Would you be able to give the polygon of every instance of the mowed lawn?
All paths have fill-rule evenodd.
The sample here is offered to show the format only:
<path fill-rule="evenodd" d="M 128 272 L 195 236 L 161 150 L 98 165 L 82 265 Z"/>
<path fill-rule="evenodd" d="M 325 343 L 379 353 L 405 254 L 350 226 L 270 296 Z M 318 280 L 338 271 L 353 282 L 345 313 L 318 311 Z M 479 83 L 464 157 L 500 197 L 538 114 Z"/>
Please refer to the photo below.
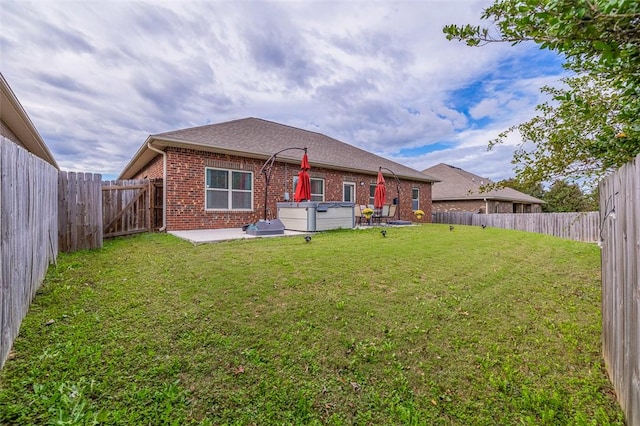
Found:
<path fill-rule="evenodd" d="M 26 317 L 10 358 L 0 373 L 0 424 L 259 424 L 592 425 L 623 424 L 623 417 L 605 373 L 601 357 L 600 258 L 598 246 L 535 234 L 486 228 L 427 224 L 413 227 L 389 228 L 385 238 L 379 228 L 318 233 L 307 244 L 303 237 L 260 238 L 194 246 L 167 234 L 149 234 L 106 241 L 103 250 L 60 255 L 57 267 L 52 266 Z"/>

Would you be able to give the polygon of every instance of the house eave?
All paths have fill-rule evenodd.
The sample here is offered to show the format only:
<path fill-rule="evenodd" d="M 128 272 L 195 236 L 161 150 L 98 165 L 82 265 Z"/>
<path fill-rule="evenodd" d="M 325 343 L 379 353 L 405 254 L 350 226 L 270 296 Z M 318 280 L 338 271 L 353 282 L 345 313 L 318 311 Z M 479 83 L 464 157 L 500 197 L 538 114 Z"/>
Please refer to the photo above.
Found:
<path fill-rule="evenodd" d="M 2 105 L 0 117 L 21 142 L 27 150 L 50 164 L 59 170 L 59 167 L 52 154 L 31 120 L 1 73 L 0 74 L 0 105 Z"/>
<path fill-rule="evenodd" d="M 124 168 L 118 179 L 129 179 L 136 175 L 139 171 L 159 154 L 149 149 L 147 145 L 151 143 L 154 147 L 163 151 L 170 147 L 175 148 L 180 148 L 229 155 L 266 161 L 271 155 L 261 153 L 249 152 L 240 150 L 226 149 L 204 144 L 200 144 L 195 142 L 168 138 L 160 138 L 153 136 L 149 136 L 145 142 L 133 157 L 131 161 Z M 311 168 L 324 168 L 352 173 L 366 174 L 371 175 L 373 179 L 377 175 L 377 170 L 368 170 L 339 166 L 331 164 L 310 161 Z M 399 179 L 409 180 L 417 182 L 430 183 L 436 182 L 426 175 L 422 178 L 397 174 Z M 300 160 L 300 156 L 294 157 L 290 155 L 282 154 L 277 157 L 277 161 L 292 164 L 299 164 Z"/>

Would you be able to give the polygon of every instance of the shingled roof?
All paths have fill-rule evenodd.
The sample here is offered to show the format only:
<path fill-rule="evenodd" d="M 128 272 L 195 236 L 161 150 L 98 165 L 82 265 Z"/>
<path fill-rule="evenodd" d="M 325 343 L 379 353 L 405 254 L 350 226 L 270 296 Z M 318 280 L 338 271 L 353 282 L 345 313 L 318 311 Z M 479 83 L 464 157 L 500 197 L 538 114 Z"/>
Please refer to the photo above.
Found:
<path fill-rule="evenodd" d="M 120 180 L 132 177 L 159 153 L 148 148 L 149 141 L 155 149 L 163 149 L 170 146 L 188 148 L 266 160 L 274 153 L 289 147 L 308 148 L 308 157 L 311 167 L 320 167 L 355 172 L 377 174 L 379 167 L 391 169 L 398 177 L 425 182 L 436 182 L 437 179 L 413 169 L 322 134 L 289 126 L 257 118 L 246 118 L 227 122 L 167 132 L 150 136 L 121 173 Z M 295 151 L 289 151 L 278 155 L 277 160 L 282 162 L 299 163 L 301 155 Z"/>
<path fill-rule="evenodd" d="M 484 178 L 453 166 L 441 163 L 426 169 L 422 172 L 441 180 L 432 187 L 432 201 L 466 200 L 487 199 L 501 201 L 510 201 L 519 203 L 534 204 L 543 204 L 544 201 L 511 188 L 494 189 L 486 192 L 481 192 L 481 186 L 493 183 L 490 179 Z"/>

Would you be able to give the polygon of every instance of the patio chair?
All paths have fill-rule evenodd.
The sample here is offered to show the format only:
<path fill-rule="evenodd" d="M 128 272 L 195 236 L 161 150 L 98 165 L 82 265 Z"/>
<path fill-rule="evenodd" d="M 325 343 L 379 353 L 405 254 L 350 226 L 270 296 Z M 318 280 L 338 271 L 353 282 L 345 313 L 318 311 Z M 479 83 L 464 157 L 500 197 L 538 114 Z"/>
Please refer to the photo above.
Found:
<path fill-rule="evenodd" d="M 389 209 L 389 205 L 385 204 L 380 208 L 374 208 L 374 213 L 372 217 L 372 223 L 374 223 L 381 224 L 383 219 L 387 220 L 386 219 Z"/>
<path fill-rule="evenodd" d="M 393 204 L 389 206 L 389 208 L 388 213 L 386 217 L 386 222 L 388 223 L 390 219 L 395 219 L 396 209 L 397 211 L 397 205 Z"/>
<path fill-rule="evenodd" d="M 385 219 L 388 218 L 391 204 L 384 204 L 381 210 L 381 215 L 380 213 L 381 218 Z"/>
<path fill-rule="evenodd" d="M 363 217 L 362 212 L 362 206 L 357 204 L 355 204 L 354 207 L 354 214 L 355 220 L 357 224 L 362 224 Z"/>

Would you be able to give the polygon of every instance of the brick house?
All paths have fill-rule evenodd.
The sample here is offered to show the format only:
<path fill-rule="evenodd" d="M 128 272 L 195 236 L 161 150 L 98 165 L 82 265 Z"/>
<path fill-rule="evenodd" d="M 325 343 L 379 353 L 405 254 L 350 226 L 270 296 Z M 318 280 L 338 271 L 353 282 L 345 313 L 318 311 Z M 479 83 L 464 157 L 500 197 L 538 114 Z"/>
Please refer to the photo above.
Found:
<path fill-rule="evenodd" d="M 257 118 L 246 118 L 227 122 L 173 131 L 149 136 L 120 174 L 119 179 L 163 178 L 164 182 L 164 229 L 173 230 L 235 228 L 263 219 L 266 199 L 267 219 L 275 219 L 277 202 L 292 201 L 303 151 L 299 148 L 307 148 L 311 177 L 312 201 L 343 201 L 364 204 L 372 204 L 379 167 L 390 170 L 396 175 L 384 173 L 387 184 L 387 202 L 392 204 L 399 197 L 399 219 L 414 220 L 413 210 L 422 209 L 430 219 L 432 183 L 437 180 L 418 171 L 321 134 Z M 261 171 L 266 161 L 274 154 L 287 148 L 298 148 L 278 154 L 271 170 L 269 185 Z"/>
<path fill-rule="evenodd" d="M 471 212 L 484 214 L 493 213 L 541 213 L 544 201 L 510 188 L 493 189 L 485 192 L 481 191 L 482 186 L 493 182 L 489 179 L 478 176 L 456 167 L 441 163 L 422 171 L 426 174 L 441 181 L 434 184 L 432 196 L 433 212 Z"/>

